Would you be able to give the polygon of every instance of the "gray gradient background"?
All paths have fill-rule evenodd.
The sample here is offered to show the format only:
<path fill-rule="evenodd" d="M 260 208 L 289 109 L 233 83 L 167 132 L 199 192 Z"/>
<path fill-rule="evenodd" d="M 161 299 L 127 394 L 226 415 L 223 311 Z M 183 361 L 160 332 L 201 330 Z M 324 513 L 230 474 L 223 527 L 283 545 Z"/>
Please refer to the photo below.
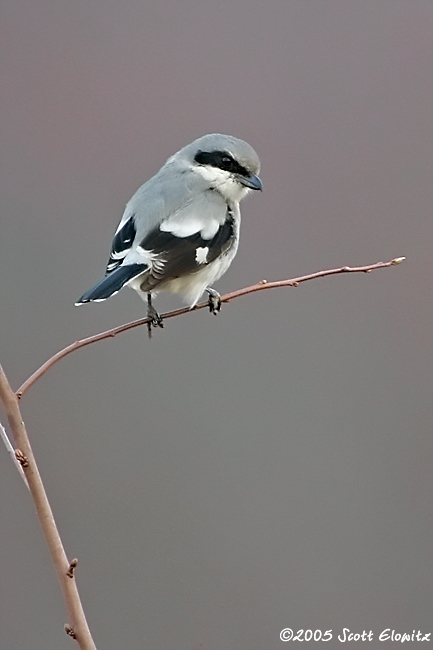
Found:
<path fill-rule="evenodd" d="M 75 308 L 72 303 L 103 274 L 112 233 L 131 194 L 177 149 L 205 132 L 222 131 L 247 139 L 261 155 L 264 192 L 244 200 L 240 253 L 218 286 L 221 291 L 347 264 L 364 264 L 406 255 L 404 265 L 366 275 L 336 277 L 243 298 L 213 317 L 203 312 L 172 320 L 149 343 L 143 328 L 80 351 L 58 364 L 24 396 L 23 412 L 68 555 L 81 559 L 77 578 L 92 631 L 99 649 L 255 650 L 284 648 L 278 634 L 283 627 L 361 631 L 372 629 L 379 648 L 399 647 L 376 638 L 383 629 L 432 631 L 432 393 L 433 7 L 431 0 L 342 0 L 124 1 L 10 0 L 2 5 L 1 256 L 1 362 L 16 387 L 49 356 L 74 340 L 144 315 L 142 302 L 128 289 L 104 304 Z M 58 585 L 28 495 L 4 450 L 1 454 L 1 649 L 72 649 L 61 625 L 67 620 Z M 176 297 L 162 297 L 157 303 L 163 311 L 180 305 Z M 335 638 L 326 648 L 343 647 Z"/>

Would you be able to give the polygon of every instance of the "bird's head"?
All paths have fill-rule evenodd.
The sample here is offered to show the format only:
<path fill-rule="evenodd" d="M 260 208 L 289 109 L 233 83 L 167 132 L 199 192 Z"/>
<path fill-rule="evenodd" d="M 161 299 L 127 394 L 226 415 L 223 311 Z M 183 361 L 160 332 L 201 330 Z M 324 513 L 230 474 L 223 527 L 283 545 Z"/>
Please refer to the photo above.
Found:
<path fill-rule="evenodd" d="M 262 183 L 258 175 L 260 168 L 260 161 L 254 149 L 246 142 L 231 136 L 219 134 L 208 134 L 198 139 L 177 153 L 171 160 L 181 164 L 206 182 L 211 190 L 218 191 L 227 202 L 238 202 L 251 190 L 262 190 Z"/>

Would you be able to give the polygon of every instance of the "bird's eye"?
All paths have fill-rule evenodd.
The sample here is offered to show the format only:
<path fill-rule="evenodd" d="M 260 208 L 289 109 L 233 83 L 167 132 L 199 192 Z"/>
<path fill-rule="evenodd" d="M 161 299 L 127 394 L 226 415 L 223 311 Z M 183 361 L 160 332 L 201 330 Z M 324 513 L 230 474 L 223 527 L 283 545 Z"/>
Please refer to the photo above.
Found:
<path fill-rule="evenodd" d="M 222 155 L 220 159 L 219 166 L 221 169 L 232 172 L 234 171 L 234 162 L 232 158 L 228 155 Z"/>

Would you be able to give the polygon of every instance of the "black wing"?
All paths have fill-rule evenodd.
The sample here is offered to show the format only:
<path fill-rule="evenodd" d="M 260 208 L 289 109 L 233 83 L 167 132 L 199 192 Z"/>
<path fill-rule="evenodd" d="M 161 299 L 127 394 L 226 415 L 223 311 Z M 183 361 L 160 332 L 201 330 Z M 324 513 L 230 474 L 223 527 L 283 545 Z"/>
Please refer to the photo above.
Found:
<path fill-rule="evenodd" d="M 134 215 L 132 215 L 122 226 L 116 233 L 113 239 L 110 255 L 106 269 L 106 274 L 110 274 L 122 264 L 125 257 L 131 248 L 135 238 L 136 233 L 136 229 L 134 221 Z"/>
<path fill-rule="evenodd" d="M 123 265 L 124 259 L 131 248 L 136 234 L 136 229 L 132 215 L 119 229 L 114 236 L 109 260 L 107 265 L 105 277 L 82 296 L 76 303 L 76 305 L 94 301 L 103 301 L 115 294 L 128 282 L 139 275 L 148 268 L 148 264 L 132 263 L 134 264 Z"/>
<path fill-rule="evenodd" d="M 119 267 L 107 275 L 93 287 L 89 290 L 75 303 L 77 306 L 84 303 L 95 301 L 103 301 L 117 293 L 126 283 L 139 275 L 149 267 L 145 264 L 130 264 Z"/>
<path fill-rule="evenodd" d="M 179 237 L 170 232 L 162 231 L 157 227 L 148 233 L 140 243 L 140 247 L 151 254 L 152 258 L 151 269 L 147 278 L 148 288 L 145 290 L 150 290 L 162 282 L 196 272 L 212 262 L 229 249 L 234 242 L 236 237 L 235 223 L 232 212 L 228 210 L 226 219 L 211 239 L 204 238 L 200 232 L 184 237 Z"/>

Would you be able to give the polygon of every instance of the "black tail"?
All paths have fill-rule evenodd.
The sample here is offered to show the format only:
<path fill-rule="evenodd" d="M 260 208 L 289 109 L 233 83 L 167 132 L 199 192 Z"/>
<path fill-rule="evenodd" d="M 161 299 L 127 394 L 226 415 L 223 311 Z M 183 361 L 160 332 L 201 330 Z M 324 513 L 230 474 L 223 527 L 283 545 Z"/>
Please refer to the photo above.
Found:
<path fill-rule="evenodd" d="M 110 274 L 106 276 L 92 288 L 82 295 L 80 299 L 75 304 L 77 306 L 84 303 L 95 301 L 103 301 L 115 294 L 128 282 L 139 275 L 148 268 L 145 264 L 130 264 L 128 265 L 120 266 Z"/>

